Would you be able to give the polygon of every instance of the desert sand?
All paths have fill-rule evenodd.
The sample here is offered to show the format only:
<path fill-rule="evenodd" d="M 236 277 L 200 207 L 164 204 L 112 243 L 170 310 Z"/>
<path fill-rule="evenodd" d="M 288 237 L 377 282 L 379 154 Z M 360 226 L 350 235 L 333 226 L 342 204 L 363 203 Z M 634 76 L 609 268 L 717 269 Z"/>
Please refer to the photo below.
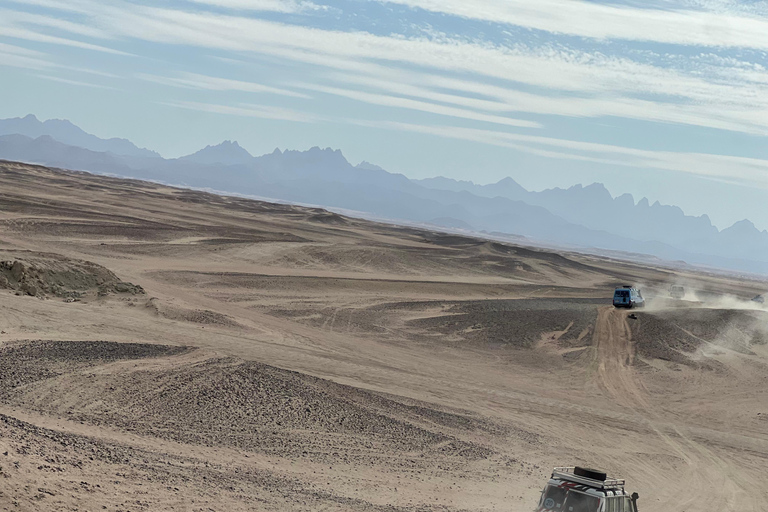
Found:
<path fill-rule="evenodd" d="M 749 299 L 768 290 L 768 284 L 756 278 L 649 266 L 354 219 L 319 210 L 6 162 L 0 168 L 0 511 L 472 510 L 532 511 L 554 465 L 588 465 L 627 479 L 627 490 L 639 492 L 642 512 L 766 511 L 768 502 L 768 309 Z M 640 285 L 649 301 L 647 309 L 628 311 L 611 307 L 613 287 L 628 283 Z M 671 283 L 684 283 L 689 293 L 683 301 L 668 298 Z"/>

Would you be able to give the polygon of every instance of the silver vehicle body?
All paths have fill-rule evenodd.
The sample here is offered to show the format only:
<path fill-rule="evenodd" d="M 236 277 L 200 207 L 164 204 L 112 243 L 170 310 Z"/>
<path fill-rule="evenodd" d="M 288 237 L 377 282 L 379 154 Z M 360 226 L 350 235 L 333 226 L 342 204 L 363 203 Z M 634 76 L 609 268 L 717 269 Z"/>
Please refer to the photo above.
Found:
<path fill-rule="evenodd" d="M 576 475 L 573 467 L 554 468 L 551 478 L 543 490 L 536 512 L 637 512 L 637 494 L 630 496 L 624 489 L 624 479 L 607 478 L 603 481 Z"/>

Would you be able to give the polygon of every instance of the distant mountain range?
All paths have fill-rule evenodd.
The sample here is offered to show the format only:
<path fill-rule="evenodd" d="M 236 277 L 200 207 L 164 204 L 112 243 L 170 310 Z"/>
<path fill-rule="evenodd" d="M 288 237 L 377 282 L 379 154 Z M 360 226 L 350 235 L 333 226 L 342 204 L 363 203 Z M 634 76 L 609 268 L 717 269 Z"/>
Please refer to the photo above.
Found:
<path fill-rule="evenodd" d="M 66 145 L 75 146 L 97 152 L 108 152 L 118 155 L 144 157 L 161 157 L 158 153 L 147 149 L 139 148 L 128 140 L 119 138 L 103 139 L 87 133 L 67 120 L 52 119 L 44 122 L 39 121 L 35 116 L 30 114 L 22 118 L 15 118 L 0 120 L 0 135 L 7 135 L 14 134 L 23 135 L 34 139 L 43 136 L 48 136 Z"/>
<path fill-rule="evenodd" d="M 509 177 L 489 186 L 439 177 L 421 180 L 412 180 L 367 162 L 352 166 L 339 150 L 312 148 L 306 151 L 276 151 L 259 157 L 252 156 L 236 142 L 227 141 L 178 159 L 165 159 L 124 139 L 99 139 L 65 120 L 38 121 L 33 115 L 22 118 L 0 120 L 0 158 L 78 170 L 158 181 L 169 184 L 228 192 L 355 211 L 380 218 L 432 224 L 446 229 L 524 237 L 534 242 L 592 251 L 602 250 L 644 254 L 668 260 L 756 273 L 768 273 L 768 232 L 759 230 L 747 219 L 719 232 L 706 216 L 686 216 L 681 209 L 641 200 L 637 202 L 628 194 L 613 198 L 602 184 L 551 189 L 539 192 L 528 191 Z"/>

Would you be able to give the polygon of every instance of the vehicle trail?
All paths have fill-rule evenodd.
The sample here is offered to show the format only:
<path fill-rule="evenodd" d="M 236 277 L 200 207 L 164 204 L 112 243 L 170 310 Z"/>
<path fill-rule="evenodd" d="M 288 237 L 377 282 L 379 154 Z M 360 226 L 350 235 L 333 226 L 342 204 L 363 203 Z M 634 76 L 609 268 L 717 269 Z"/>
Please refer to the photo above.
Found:
<path fill-rule="evenodd" d="M 693 510 L 744 511 L 759 511 L 755 503 L 747 501 L 750 494 L 745 484 L 730 476 L 732 463 L 720 457 L 700 442 L 695 441 L 677 426 L 670 426 L 649 401 L 650 395 L 634 368 L 635 351 L 626 312 L 609 307 L 603 307 L 598 312 L 593 341 L 597 366 L 596 378 L 598 386 L 619 404 L 635 414 L 640 422 L 650 427 L 665 444 L 684 462 L 686 475 L 678 480 L 684 485 L 678 485 L 671 495 L 672 502 L 667 510 L 673 512 Z"/>

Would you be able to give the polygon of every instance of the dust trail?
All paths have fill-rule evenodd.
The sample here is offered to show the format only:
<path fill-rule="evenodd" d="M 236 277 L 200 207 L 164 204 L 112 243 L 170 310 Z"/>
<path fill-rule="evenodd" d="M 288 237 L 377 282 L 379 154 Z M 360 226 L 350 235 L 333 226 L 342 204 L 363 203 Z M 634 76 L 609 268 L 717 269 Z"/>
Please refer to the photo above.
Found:
<path fill-rule="evenodd" d="M 668 447 L 684 461 L 686 474 L 680 478 L 669 482 L 670 486 L 678 486 L 670 496 L 674 496 L 675 503 L 667 503 L 669 510 L 683 510 L 752 511 L 757 512 L 762 509 L 747 501 L 750 494 L 747 484 L 732 477 L 731 464 L 701 443 L 695 441 L 681 429 L 666 423 L 649 402 L 649 393 L 638 377 L 634 365 L 634 348 L 631 337 L 631 330 L 627 322 L 627 313 L 609 307 L 599 309 L 593 340 L 597 361 L 596 377 L 598 386 L 615 399 L 617 403 L 634 413 L 640 422 L 650 427 Z"/>
<path fill-rule="evenodd" d="M 691 308 L 751 311 L 768 312 L 768 293 L 747 298 L 728 294 L 717 293 L 703 290 L 696 286 L 686 283 L 684 287 L 685 293 L 684 298 L 673 298 L 668 290 L 673 285 L 681 285 L 680 281 L 675 281 L 668 287 L 643 287 L 642 290 L 648 290 L 646 298 L 646 306 L 649 311 L 655 311 L 675 309 L 682 307 Z"/>

